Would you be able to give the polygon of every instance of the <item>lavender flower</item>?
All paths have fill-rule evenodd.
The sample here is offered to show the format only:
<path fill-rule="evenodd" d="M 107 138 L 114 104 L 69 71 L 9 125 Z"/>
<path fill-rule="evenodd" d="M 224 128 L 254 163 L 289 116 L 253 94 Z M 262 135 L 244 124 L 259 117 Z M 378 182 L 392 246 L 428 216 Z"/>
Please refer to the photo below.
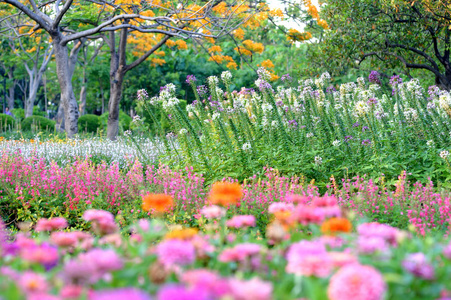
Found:
<path fill-rule="evenodd" d="M 376 71 L 371 71 L 371 73 L 369 75 L 369 82 L 377 84 L 381 84 L 380 78 L 380 74 Z"/>
<path fill-rule="evenodd" d="M 142 102 L 148 99 L 148 96 L 149 98 L 147 91 L 145 89 L 141 89 L 137 91 L 137 97 L 138 101 L 142 101 Z"/>
<path fill-rule="evenodd" d="M 289 74 L 284 74 L 286 75 L 282 75 L 281 79 L 283 82 L 286 81 L 292 81 L 292 79 Z"/>
<path fill-rule="evenodd" d="M 371 140 L 367 139 L 365 139 L 362 141 L 362 145 L 367 146 L 365 145 L 370 145 L 371 144 Z"/>
<path fill-rule="evenodd" d="M 208 90 L 206 86 L 204 85 L 199 85 L 201 86 L 197 86 L 197 89 L 196 87 L 197 92 L 199 95 L 201 97 L 205 96 L 208 92 Z"/>
<path fill-rule="evenodd" d="M 195 76 L 193 75 L 188 75 L 186 81 L 186 83 L 190 84 L 194 84 L 197 80 Z"/>
<path fill-rule="evenodd" d="M 402 265 L 404 269 L 416 276 L 427 280 L 431 280 L 435 277 L 434 273 L 434 269 L 432 265 L 428 262 L 424 254 L 420 252 L 421 253 L 417 253 L 409 254 L 405 260 L 403 260 Z"/>

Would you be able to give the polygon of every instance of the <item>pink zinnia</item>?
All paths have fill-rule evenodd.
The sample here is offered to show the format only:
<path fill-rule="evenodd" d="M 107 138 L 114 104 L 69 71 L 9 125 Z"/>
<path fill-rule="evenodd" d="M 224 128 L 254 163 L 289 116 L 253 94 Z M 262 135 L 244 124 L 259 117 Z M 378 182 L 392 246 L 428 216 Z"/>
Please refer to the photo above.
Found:
<path fill-rule="evenodd" d="M 210 270 L 204 269 L 196 269 L 187 271 L 183 274 L 180 281 L 192 287 L 201 287 L 207 291 L 209 295 L 213 298 L 220 298 L 228 293 L 230 289 L 227 281 L 219 276 L 216 272 Z"/>
<path fill-rule="evenodd" d="M 378 300 L 382 299 L 386 290 L 386 285 L 381 274 L 374 267 L 357 264 L 351 264 L 342 268 L 331 277 L 328 289 L 328 295 L 330 300 Z"/>
<path fill-rule="evenodd" d="M 287 252 L 286 258 L 288 262 L 285 272 L 300 275 L 308 276 L 325 277 L 329 275 L 333 267 L 333 263 L 323 243 L 316 241 L 308 241 L 304 240 L 291 245 Z"/>
<path fill-rule="evenodd" d="M 160 289 L 157 295 L 157 300 L 210 300 L 210 298 L 207 291 L 201 287 L 187 288 L 181 285 L 167 285 Z"/>
<path fill-rule="evenodd" d="M 107 211 L 91 209 L 86 211 L 83 215 L 83 219 L 87 221 L 91 221 L 92 223 L 93 229 L 96 233 L 104 235 L 113 233 L 118 230 L 117 226 L 114 220 L 114 215 Z"/>
<path fill-rule="evenodd" d="M 260 253 L 262 248 L 261 249 L 261 245 L 252 243 L 242 243 L 244 244 L 239 244 L 231 248 L 226 249 L 218 256 L 218 260 L 222 262 L 239 262 L 256 255 Z"/>
<path fill-rule="evenodd" d="M 47 219 L 43 218 L 39 220 L 38 221 L 34 230 L 38 232 L 43 231 L 53 231 L 62 229 L 66 228 L 68 225 L 66 218 L 58 217 L 57 218 Z"/>
<path fill-rule="evenodd" d="M 279 212 L 283 212 L 292 211 L 294 210 L 294 206 L 292 203 L 280 202 L 273 202 L 275 203 L 271 203 L 268 208 L 268 212 L 273 214 Z"/>
<path fill-rule="evenodd" d="M 60 247 L 74 247 L 77 245 L 78 241 L 78 236 L 76 233 L 72 232 L 53 232 L 50 237 L 51 242 L 56 245 Z"/>
<path fill-rule="evenodd" d="M 200 212 L 205 218 L 210 219 L 217 219 L 222 217 L 225 216 L 226 212 L 224 208 L 215 205 L 212 205 L 208 206 L 204 206 L 201 210 Z"/>
<path fill-rule="evenodd" d="M 157 245 L 156 250 L 159 260 L 166 266 L 170 267 L 176 265 L 187 265 L 192 264 L 195 260 L 196 256 L 195 249 L 191 242 L 179 240 L 168 240 L 164 241 Z"/>
<path fill-rule="evenodd" d="M 273 287 L 271 283 L 263 281 L 258 278 L 254 278 L 246 281 L 242 280 L 232 279 L 229 282 L 233 297 L 236 300 L 256 300 L 254 299 L 263 300 L 268 300 L 272 299 L 272 295 Z"/>
<path fill-rule="evenodd" d="M 111 289 L 95 291 L 90 295 L 89 299 L 92 300 L 125 300 L 123 299 L 130 300 L 149 300 L 152 298 L 143 291 L 139 290 L 135 288 L 120 288 L 116 289 Z"/>
<path fill-rule="evenodd" d="M 47 244 L 43 244 L 37 246 L 21 249 L 20 254 L 21 258 L 26 261 L 43 265 L 47 269 L 51 268 L 57 264 L 59 257 L 58 250 L 54 247 Z"/>
<path fill-rule="evenodd" d="M 232 217 L 232 219 L 228 220 L 227 219 L 226 225 L 229 227 L 235 228 L 252 227 L 256 225 L 256 221 L 255 216 L 251 215 L 239 215 Z"/>
<path fill-rule="evenodd" d="M 402 261 L 402 265 L 407 271 L 416 276 L 427 280 L 431 280 L 435 277 L 434 273 L 434 269 L 432 265 L 428 262 L 424 254 L 420 252 L 421 253 L 416 253 L 410 254 Z"/>
<path fill-rule="evenodd" d="M 397 238 L 399 235 L 399 230 L 396 228 L 389 225 L 375 222 L 369 223 L 363 223 L 357 227 L 357 231 L 360 236 L 371 237 L 378 237 L 383 239 L 393 246 L 397 245 Z"/>
<path fill-rule="evenodd" d="M 293 216 L 297 221 L 298 222 L 303 225 L 314 224 L 318 224 L 322 223 L 325 218 L 323 211 L 321 208 L 304 205 L 298 205 L 295 209 L 293 213 Z"/>
<path fill-rule="evenodd" d="M 19 285 L 23 292 L 29 295 L 32 294 L 43 294 L 47 292 L 49 288 L 47 282 L 43 276 L 42 275 L 31 272 L 25 272 L 24 274 L 20 276 L 19 281 Z"/>

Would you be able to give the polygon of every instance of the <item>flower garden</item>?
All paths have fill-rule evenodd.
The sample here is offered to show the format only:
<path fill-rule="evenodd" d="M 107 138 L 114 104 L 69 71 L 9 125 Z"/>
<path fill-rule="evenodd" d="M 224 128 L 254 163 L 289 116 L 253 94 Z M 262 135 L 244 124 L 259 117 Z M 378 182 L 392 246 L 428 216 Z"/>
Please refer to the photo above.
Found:
<path fill-rule="evenodd" d="M 0 299 L 206 299 L 264 300 L 269 299 L 431 299 L 451 299 L 450 184 L 451 172 L 449 158 L 451 97 L 449 93 L 434 86 L 425 91 L 417 80 L 404 81 L 395 76 L 390 80 L 391 91 L 383 91 L 377 71 L 357 81 L 334 86 L 327 72 L 314 80 L 295 80 L 286 74 L 277 89 L 269 83 L 269 73 L 261 67 L 254 89 L 232 90 L 231 72 L 208 78 L 206 85 L 199 85 L 194 75 L 186 78 L 197 100 L 186 106 L 176 97 L 176 85 L 163 86 L 157 96 L 150 97 L 144 89 L 137 92 L 137 100 L 143 117 L 134 117 L 129 129 L 115 142 L 98 137 L 80 137 L 65 139 L 41 133 L 30 139 L 9 137 L 0 139 Z"/>

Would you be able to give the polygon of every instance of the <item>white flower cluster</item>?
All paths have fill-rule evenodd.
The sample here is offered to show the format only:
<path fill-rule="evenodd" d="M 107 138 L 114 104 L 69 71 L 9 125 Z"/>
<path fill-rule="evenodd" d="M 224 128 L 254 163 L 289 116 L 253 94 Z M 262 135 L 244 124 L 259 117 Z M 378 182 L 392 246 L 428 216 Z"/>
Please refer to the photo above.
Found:
<path fill-rule="evenodd" d="M 229 71 L 225 71 L 221 73 L 221 78 L 224 83 L 226 83 L 226 84 L 231 82 L 232 76 L 231 72 Z"/>
<path fill-rule="evenodd" d="M 448 158 L 450 154 L 449 151 L 445 150 L 444 150 L 439 153 L 441 154 L 439 154 L 442 159 L 446 159 Z"/>

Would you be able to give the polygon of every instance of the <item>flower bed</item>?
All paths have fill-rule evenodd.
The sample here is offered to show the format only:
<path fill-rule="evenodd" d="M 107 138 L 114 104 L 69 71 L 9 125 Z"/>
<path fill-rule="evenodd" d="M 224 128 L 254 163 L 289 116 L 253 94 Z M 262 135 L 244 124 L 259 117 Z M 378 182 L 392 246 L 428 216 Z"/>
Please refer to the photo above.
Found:
<path fill-rule="evenodd" d="M 23 231 L 8 238 L 3 226 L 0 230 L 0 295 L 6 299 L 193 299 L 235 299 L 239 300 L 268 299 L 369 299 L 446 299 L 450 289 L 451 263 L 451 245 L 446 238 L 429 236 L 426 240 L 388 225 L 350 220 L 344 210 L 339 207 L 335 197 L 309 197 L 301 195 L 290 196 L 289 202 L 273 202 L 268 208 L 271 220 L 264 235 L 255 228 L 256 218 L 251 215 L 227 217 L 227 207 L 215 206 L 210 203 L 227 204 L 230 210 L 240 203 L 241 189 L 233 184 L 221 183 L 213 186 L 208 198 L 210 204 L 201 210 L 200 225 L 197 229 L 170 225 L 162 221 L 173 203 L 172 198 L 161 195 L 148 195 L 143 206 L 158 217 L 152 220 L 142 219 L 121 232 L 111 213 L 100 210 L 86 210 L 81 218 L 90 225 L 91 232 L 80 231 L 73 228 L 65 229 L 68 224 L 64 218 L 40 219 L 32 231 Z"/>

